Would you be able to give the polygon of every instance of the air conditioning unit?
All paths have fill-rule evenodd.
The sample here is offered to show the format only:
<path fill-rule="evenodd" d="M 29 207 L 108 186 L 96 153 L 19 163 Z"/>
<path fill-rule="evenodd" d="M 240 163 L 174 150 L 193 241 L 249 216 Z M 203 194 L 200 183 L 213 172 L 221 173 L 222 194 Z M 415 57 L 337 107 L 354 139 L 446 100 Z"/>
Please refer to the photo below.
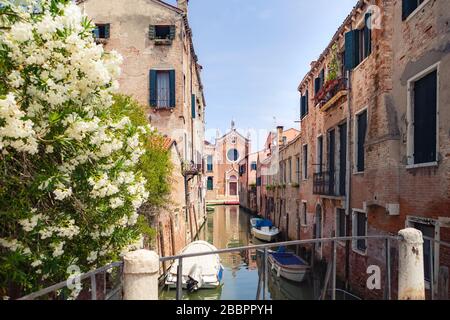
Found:
<path fill-rule="evenodd" d="M 388 215 L 393 216 L 399 216 L 400 214 L 400 204 L 387 204 L 386 206 L 386 210 L 388 214 Z"/>

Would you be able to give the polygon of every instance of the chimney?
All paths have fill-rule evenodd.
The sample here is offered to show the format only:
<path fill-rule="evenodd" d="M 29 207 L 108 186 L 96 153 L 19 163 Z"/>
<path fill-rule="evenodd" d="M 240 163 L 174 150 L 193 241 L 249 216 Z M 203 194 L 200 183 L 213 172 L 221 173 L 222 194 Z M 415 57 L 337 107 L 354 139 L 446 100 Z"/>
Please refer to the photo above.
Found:
<path fill-rule="evenodd" d="M 182 10 L 186 15 L 188 11 L 188 4 L 189 0 L 177 0 L 177 7 Z"/>
<path fill-rule="evenodd" d="M 283 135 L 284 127 L 282 126 L 278 126 L 277 128 L 277 132 L 278 146 L 281 147 L 284 145 L 283 140 Z"/>

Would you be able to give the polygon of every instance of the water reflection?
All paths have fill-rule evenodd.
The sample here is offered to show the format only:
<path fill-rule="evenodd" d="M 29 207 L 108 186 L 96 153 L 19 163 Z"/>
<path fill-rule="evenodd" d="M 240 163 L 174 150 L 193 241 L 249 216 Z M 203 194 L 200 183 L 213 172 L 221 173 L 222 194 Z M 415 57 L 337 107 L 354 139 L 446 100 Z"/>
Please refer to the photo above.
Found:
<path fill-rule="evenodd" d="M 255 300 L 258 291 L 259 275 L 262 264 L 261 254 L 257 254 L 256 250 L 249 250 L 245 252 L 239 252 L 221 255 L 221 260 L 224 267 L 223 284 L 220 288 L 213 290 L 201 290 L 193 294 L 184 293 L 183 299 L 188 300 Z M 200 240 L 204 240 L 209 242 L 219 249 L 243 247 L 262 243 L 252 237 L 250 231 L 250 222 L 251 216 L 237 206 L 220 206 L 215 208 L 214 212 L 209 213 L 207 222 L 200 235 Z M 314 287 L 310 281 L 300 284 L 291 282 L 277 277 L 270 272 L 268 283 L 268 298 L 276 300 L 298 300 L 313 299 L 316 294 L 312 288 Z M 160 299 L 175 299 L 175 290 L 161 289 Z"/>

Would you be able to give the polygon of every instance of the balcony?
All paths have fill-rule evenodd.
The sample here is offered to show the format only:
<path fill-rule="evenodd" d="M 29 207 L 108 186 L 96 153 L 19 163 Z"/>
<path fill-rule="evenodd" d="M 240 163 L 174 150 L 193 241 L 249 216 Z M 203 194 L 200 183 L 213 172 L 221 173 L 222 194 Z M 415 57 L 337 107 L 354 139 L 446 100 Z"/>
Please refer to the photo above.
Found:
<path fill-rule="evenodd" d="M 345 196 L 345 180 L 339 181 L 340 177 L 339 172 L 327 172 L 315 173 L 313 179 L 313 194 L 318 195 L 336 197 L 340 197 Z"/>
<path fill-rule="evenodd" d="M 315 103 L 320 106 L 321 111 L 326 111 L 335 105 L 345 100 L 347 96 L 347 86 L 345 78 L 341 77 L 336 79 L 327 81 L 320 91 L 316 94 L 315 99 Z"/>

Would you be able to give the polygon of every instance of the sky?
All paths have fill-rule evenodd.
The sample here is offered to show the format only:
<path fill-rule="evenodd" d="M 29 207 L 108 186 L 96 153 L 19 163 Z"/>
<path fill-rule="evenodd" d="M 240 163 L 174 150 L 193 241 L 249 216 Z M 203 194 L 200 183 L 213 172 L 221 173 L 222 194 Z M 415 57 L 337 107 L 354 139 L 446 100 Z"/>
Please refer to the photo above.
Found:
<path fill-rule="evenodd" d="M 189 21 L 192 29 L 195 49 L 200 63 L 203 67 L 202 78 L 206 103 L 206 139 L 212 142 L 218 129 L 222 135 L 229 130 L 232 118 L 237 127 L 245 136 L 250 129 L 253 151 L 259 150 L 263 146 L 267 131 L 280 124 L 287 128 L 299 128 L 299 100 L 298 85 L 310 68 L 310 63 L 318 58 L 358 0 L 189 0 Z M 169 3 L 176 4 L 176 0 L 168 0 Z"/>

